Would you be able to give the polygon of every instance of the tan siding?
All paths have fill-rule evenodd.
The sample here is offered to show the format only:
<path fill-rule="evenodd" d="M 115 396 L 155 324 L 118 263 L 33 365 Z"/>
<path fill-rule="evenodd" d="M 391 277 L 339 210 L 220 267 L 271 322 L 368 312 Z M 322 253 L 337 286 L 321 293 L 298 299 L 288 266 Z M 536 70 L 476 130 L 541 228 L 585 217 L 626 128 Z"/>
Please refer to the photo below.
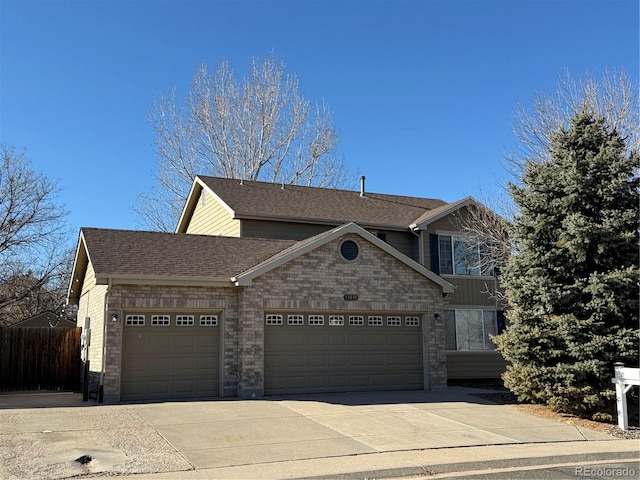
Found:
<path fill-rule="evenodd" d="M 399 251 L 415 261 L 419 263 L 419 240 L 417 236 L 408 232 L 387 231 L 379 230 L 386 234 L 386 242 L 395 248 Z"/>
<path fill-rule="evenodd" d="M 492 351 L 492 352 L 446 352 L 447 378 L 450 379 L 499 378 L 506 368 L 507 364 L 499 352 Z"/>
<path fill-rule="evenodd" d="M 485 306 L 496 307 L 496 301 L 489 296 L 486 292 L 488 287 L 491 291 L 495 291 L 494 278 L 470 278 L 442 276 L 456 287 L 454 293 L 447 296 L 449 305 L 462 305 Z"/>
<path fill-rule="evenodd" d="M 201 197 L 198 201 L 186 230 L 188 234 L 216 235 L 240 237 L 240 220 L 234 220 L 228 210 L 223 207 L 217 200 L 208 193 L 203 191 Z"/>
<path fill-rule="evenodd" d="M 281 239 L 298 240 L 302 240 L 337 227 L 339 225 L 323 225 L 300 223 L 251 220 L 242 220 L 242 237 Z M 387 243 L 414 260 L 419 262 L 419 245 L 418 238 L 413 233 L 383 230 L 376 230 L 372 229 L 370 233 L 385 232 Z"/>
<path fill-rule="evenodd" d="M 490 277 L 458 276 L 451 276 L 445 275 L 442 277 L 456 286 L 455 292 L 447 296 L 447 303 L 453 305 L 496 306 L 495 300 L 490 299 L 488 294 L 485 293 L 488 287 L 492 292 L 496 288 L 494 278 Z M 439 231 L 454 232 L 460 230 L 460 225 L 459 215 L 466 215 L 466 209 L 452 214 L 431 224 L 427 230 L 422 233 L 422 237 L 424 256 L 424 263 L 427 268 L 431 269 L 430 235 L 435 234 Z"/>
<path fill-rule="evenodd" d="M 90 370 L 96 372 L 102 370 L 103 346 L 104 316 L 105 307 L 104 303 L 107 290 L 107 286 L 101 285 L 96 285 L 94 271 L 90 262 L 85 274 L 77 318 L 77 325 L 82 328 L 86 317 L 90 317 L 91 339 L 89 351 Z"/>
<path fill-rule="evenodd" d="M 332 225 L 319 225 L 300 223 L 251 220 L 242 220 L 242 237 L 279 239 L 302 240 L 334 228 Z"/>
<path fill-rule="evenodd" d="M 429 232 L 434 233 L 438 230 L 445 231 L 462 231 L 470 220 L 469 214 L 465 206 L 464 207 L 436 221 L 429 225 L 428 230 Z"/>
<path fill-rule="evenodd" d="M 434 233 L 439 230 L 440 231 L 444 231 L 451 232 L 460 230 L 459 226 L 455 219 L 450 215 L 443 218 L 429 225 L 429 229 L 427 230 L 431 233 Z"/>

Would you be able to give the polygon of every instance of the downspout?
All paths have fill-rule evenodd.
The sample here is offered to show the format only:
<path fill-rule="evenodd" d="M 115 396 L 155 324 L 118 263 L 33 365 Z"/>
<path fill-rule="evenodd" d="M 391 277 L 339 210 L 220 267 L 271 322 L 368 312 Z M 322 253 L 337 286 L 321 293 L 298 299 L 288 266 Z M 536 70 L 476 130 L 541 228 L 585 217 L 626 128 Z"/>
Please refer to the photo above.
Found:
<path fill-rule="evenodd" d="M 430 350 L 429 339 L 429 334 L 427 330 L 427 326 L 428 322 L 427 319 L 431 312 L 425 312 L 421 324 L 423 352 L 422 358 L 423 376 L 423 390 L 431 390 L 430 366 L 429 357 Z M 416 226 L 415 228 L 409 227 L 410 232 L 414 234 L 418 239 L 418 263 L 421 265 L 426 267 L 423 262 L 424 256 L 424 252 L 422 231 Z M 433 315 L 437 320 L 439 314 L 434 311 Z"/>
<path fill-rule="evenodd" d="M 99 385 L 98 390 L 98 399 L 99 403 L 103 403 L 104 399 L 104 379 L 106 366 L 107 346 L 106 348 L 107 332 L 108 313 L 109 305 L 109 296 L 112 284 L 112 280 L 110 277 L 109 279 L 105 295 L 105 299 L 104 303 L 105 307 L 103 314 L 103 324 L 102 347 L 102 361 Z"/>
<path fill-rule="evenodd" d="M 427 267 L 424 263 L 424 244 L 423 239 L 422 230 L 418 230 L 418 228 L 418 227 L 414 228 L 410 228 L 410 232 L 417 236 L 418 238 L 418 261 L 421 265 Z M 416 230 L 417 230 L 419 231 L 417 233 Z"/>

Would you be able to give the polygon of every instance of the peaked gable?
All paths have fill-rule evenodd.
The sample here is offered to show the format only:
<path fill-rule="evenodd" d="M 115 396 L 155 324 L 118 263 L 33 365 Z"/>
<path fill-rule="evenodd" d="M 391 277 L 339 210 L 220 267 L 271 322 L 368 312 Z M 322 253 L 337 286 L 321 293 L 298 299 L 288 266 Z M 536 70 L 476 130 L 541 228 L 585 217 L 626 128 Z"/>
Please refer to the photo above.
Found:
<path fill-rule="evenodd" d="M 294 244 L 294 241 L 212 236 L 156 232 L 83 228 L 81 232 L 72 275 L 69 297 L 74 299 L 79 293 L 87 266 L 91 263 L 97 284 L 124 283 L 179 285 L 217 285 L 232 286 L 230 278 L 271 257 Z"/>
<path fill-rule="evenodd" d="M 409 227 L 413 230 L 425 230 L 432 224 L 450 215 L 455 213 L 464 208 L 474 208 L 486 215 L 490 216 L 490 218 L 494 218 L 498 221 L 504 221 L 499 215 L 474 198 L 474 197 L 469 196 L 457 201 L 426 212 Z"/>
<path fill-rule="evenodd" d="M 328 225 L 340 225 L 353 222 L 366 228 L 372 227 L 405 230 L 427 211 L 444 206 L 446 202 L 436 199 L 380 194 L 367 192 L 363 195 L 358 191 L 288 185 L 204 176 L 199 176 L 195 179 L 176 232 L 185 232 L 203 188 L 209 193 L 237 219 L 248 219 L 314 223 Z"/>
<path fill-rule="evenodd" d="M 356 234 L 379 248 L 389 255 L 440 286 L 444 293 L 453 293 L 454 286 L 442 278 L 398 251 L 364 229 L 358 225 L 352 222 L 294 244 L 270 258 L 235 277 L 231 279 L 237 286 L 246 286 L 251 285 L 254 279 L 294 259 L 346 234 Z"/>

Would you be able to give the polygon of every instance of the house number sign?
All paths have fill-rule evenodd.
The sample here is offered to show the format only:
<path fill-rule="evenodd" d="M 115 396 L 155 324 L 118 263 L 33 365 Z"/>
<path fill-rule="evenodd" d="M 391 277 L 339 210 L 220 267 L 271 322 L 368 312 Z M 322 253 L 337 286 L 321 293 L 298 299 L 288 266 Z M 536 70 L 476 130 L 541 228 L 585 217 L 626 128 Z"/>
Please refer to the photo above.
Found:
<path fill-rule="evenodd" d="M 357 294 L 344 294 L 343 298 L 344 298 L 345 301 L 357 301 L 359 297 L 358 296 Z"/>

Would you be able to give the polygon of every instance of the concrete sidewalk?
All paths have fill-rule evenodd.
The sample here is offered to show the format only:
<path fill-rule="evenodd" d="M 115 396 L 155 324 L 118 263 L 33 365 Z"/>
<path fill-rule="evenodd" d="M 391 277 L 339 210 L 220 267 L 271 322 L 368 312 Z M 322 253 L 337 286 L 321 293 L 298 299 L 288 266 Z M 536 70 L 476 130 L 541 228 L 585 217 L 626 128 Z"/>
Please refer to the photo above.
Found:
<path fill-rule="evenodd" d="M 0 452 L 4 459 L 4 478 L 66 478 L 72 475 L 120 475 L 124 478 L 153 479 L 262 479 L 318 477 L 337 478 L 374 478 L 472 470 L 487 466 L 541 464 L 555 458 L 565 461 L 594 461 L 638 457 L 638 441 L 616 439 L 608 435 L 522 413 L 512 406 L 493 404 L 472 395 L 481 391 L 453 388 L 444 392 L 380 392 L 274 397 L 257 400 L 218 400 L 82 407 L 69 398 L 66 407 L 46 408 L 37 408 L 44 400 L 22 398 L 14 409 L 6 396 L 0 396 Z M 93 459 L 83 466 L 74 460 L 88 454 Z M 27 456 L 19 453 L 26 445 L 30 447 Z"/>

